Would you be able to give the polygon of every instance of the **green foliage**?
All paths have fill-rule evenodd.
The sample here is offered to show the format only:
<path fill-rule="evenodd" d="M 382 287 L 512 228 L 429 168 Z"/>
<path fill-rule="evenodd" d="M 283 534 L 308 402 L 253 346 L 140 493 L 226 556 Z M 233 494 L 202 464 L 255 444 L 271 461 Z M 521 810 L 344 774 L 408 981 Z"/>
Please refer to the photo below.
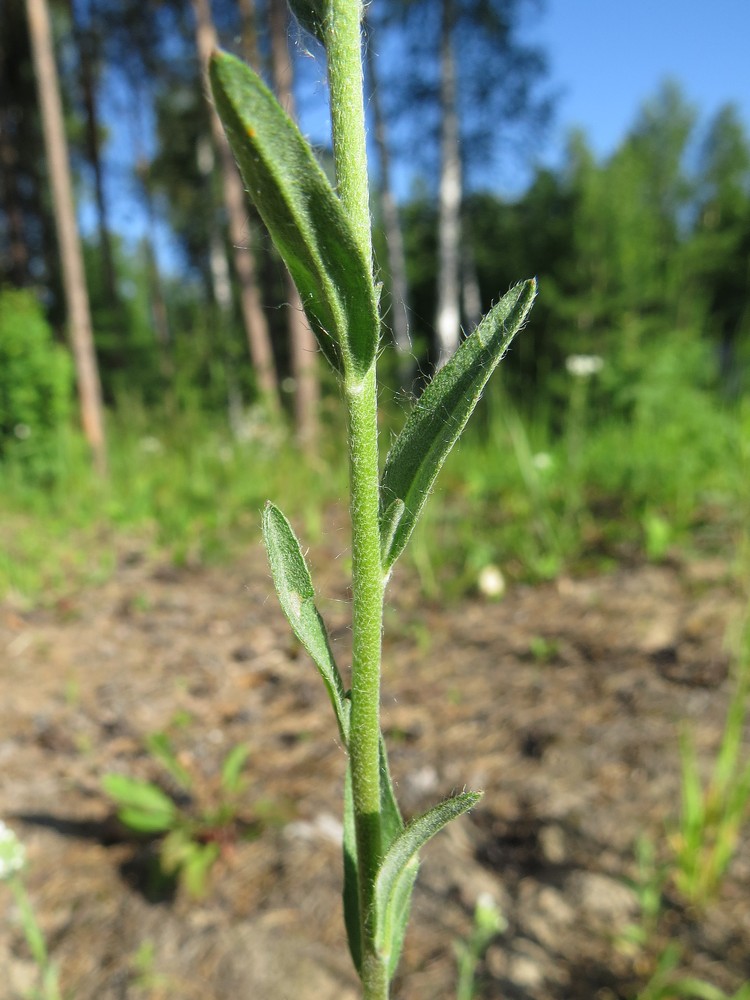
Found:
<path fill-rule="evenodd" d="M 52 333 L 36 300 L 27 292 L 4 290 L 0 292 L 0 461 L 19 463 L 31 477 L 49 479 L 59 472 L 61 437 L 70 420 L 72 409 L 72 366 L 67 352 L 53 341 Z"/>
<path fill-rule="evenodd" d="M 116 804 L 120 821 L 138 835 L 161 836 L 159 847 L 159 862 L 162 873 L 168 877 L 177 877 L 189 895 L 196 897 L 204 896 L 210 871 L 221 855 L 222 847 L 253 830 L 249 827 L 241 834 L 239 796 L 246 785 L 242 773 L 248 758 L 248 748 L 240 744 L 229 751 L 222 764 L 218 784 L 210 787 L 181 763 L 166 732 L 156 732 L 147 738 L 147 747 L 186 796 L 188 804 L 183 805 L 152 782 L 112 773 L 103 777 L 102 786 L 105 792 Z"/>

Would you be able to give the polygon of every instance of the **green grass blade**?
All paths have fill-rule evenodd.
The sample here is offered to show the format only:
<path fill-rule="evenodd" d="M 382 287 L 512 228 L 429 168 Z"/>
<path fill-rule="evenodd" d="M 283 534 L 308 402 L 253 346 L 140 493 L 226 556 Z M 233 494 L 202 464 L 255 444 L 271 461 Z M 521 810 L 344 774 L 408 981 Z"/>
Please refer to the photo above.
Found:
<path fill-rule="evenodd" d="M 221 770 L 221 786 L 227 793 L 234 794 L 240 791 L 242 787 L 242 779 L 241 774 L 249 755 L 249 747 L 245 744 L 239 744 L 230 750 L 223 762 Z"/>
<path fill-rule="evenodd" d="M 369 267 L 340 202 L 301 133 L 259 77 L 246 64 L 222 51 L 211 58 L 210 79 L 216 105 L 249 193 L 296 284 L 307 315 L 322 351 L 336 371 L 360 378 L 370 369 L 376 354 L 379 335 L 379 323 L 376 295 Z"/>
<path fill-rule="evenodd" d="M 384 572 L 388 573 L 407 543 L 438 473 L 474 409 L 491 374 L 504 355 L 511 341 L 525 321 L 536 295 L 536 281 L 532 279 L 513 287 L 490 312 L 428 385 L 414 407 L 388 455 L 381 481 L 381 544 Z M 404 508 L 398 520 L 398 501 L 403 502 Z"/>
<path fill-rule="evenodd" d="M 395 971 L 405 932 L 411 892 L 417 874 L 419 850 L 450 821 L 471 809 L 481 799 L 481 793 L 468 792 L 455 796 L 440 803 L 427 812 L 411 821 L 391 844 L 384 857 L 379 869 L 375 885 L 375 942 L 379 953 L 387 963 L 390 972 Z"/>
<path fill-rule="evenodd" d="M 298 541 L 285 515 L 272 502 L 267 502 L 262 517 L 262 532 L 279 601 L 295 635 L 312 658 L 326 686 L 344 742 L 348 742 L 349 720 L 349 703 L 346 697 L 343 682 L 331 650 L 325 625 L 315 605 L 312 581 Z"/>
<path fill-rule="evenodd" d="M 180 786 L 187 792 L 191 789 L 193 782 L 191 775 L 179 762 L 167 734 L 163 732 L 156 732 L 149 735 L 146 739 L 146 745 L 148 749 L 161 763 Z"/>

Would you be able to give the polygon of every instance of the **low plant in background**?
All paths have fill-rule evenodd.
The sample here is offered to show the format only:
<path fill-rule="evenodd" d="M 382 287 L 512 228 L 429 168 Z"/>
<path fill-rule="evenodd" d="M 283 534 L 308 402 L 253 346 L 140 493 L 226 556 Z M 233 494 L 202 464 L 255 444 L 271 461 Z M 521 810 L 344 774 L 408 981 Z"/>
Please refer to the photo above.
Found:
<path fill-rule="evenodd" d="M 168 878 L 177 877 L 191 896 L 199 897 L 204 894 L 209 872 L 224 850 L 228 849 L 241 837 L 253 836 L 256 827 L 239 821 L 241 793 L 246 789 L 246 779 L 241 775 L 249 755 L 246 745 L 235 746 L 224 759 L 217 784 L 213 787 L 207 785 L 181 763 L 167 735 L 159 731 L 147 739 L 147 748 L 164 767 L 179 791 L 179 795 L 170 795 L 154 783 L 114 773 L 105 776 L 102 783 L 105 792 L 117 804 L 119 820 L 138 835 L 161 836 L 158 854 L 161 873 Z"/>
<path fill-rule="evenodd" d="M 692 906 L 702 909 L 716 896 L 737 848 L 741 831 L 750 807 L 750 763 L 743 759 L 742 742 L 750 690 L 750 628 L 746 627 L 739 656 L 734 690 L 729 705 L 720 745 L 708 782 L 703 782 L 692 737 L 686 729 L 680 739 L 682 773 L 682 809 L 679 821 L 671 831 L 669 837 L 674 859 L 674 881 L 677 889 Z"/>
<path fill-rule="evenodd" d="M 53 334 L 40 305 L 28 291 L 0 290 L 0 459 L 7 468 L 14 467 L 33 483 L 48 483 L 59 475 L 63 464 L 60 452 L 73 407 L 73 371 L 69 356 L 65 349 L 54 342 Z"/>
<path fill-rule="evenodd" d="M 492 940 L 507 929 L 507 923 L 492 896 L 487 893 L 481 893 L 475 907 L 472 932 L 469 937 L 454 944 L 456 954 L 458 973 L 456 1000 L 473 1000 L 476 994 L 476 973 L 477 967 Z"/>
<path fill-rule="evenodd" d="M 285 515 L 269 501 L 263 514 L 263 534 L 279 599 L 294 632 L 315 663 L 330 695 L 341 739 L 348 752 L 344 813 L 344 912 L 350 951 L 367 1000 L 385 1000 L 401 954 L 420 850 L 446 823 L 470 809 L 481 796 L 471 791 L 455 795 L 405 824 L 396 802 L 380 725 L 380 667 L 384 590 L 395 563 L 407 543 L 442 464 L 470 416 L 489 377 L 527 317 L 536 293 L 535 281 L 520 283 L 501 299 L 425 389 L 392 446 L 381 473 L 378 450 L 376 361 L 379 345 L 378 289 L 373 279 L 361 64 L 361 0 L 294 0 L 290 5 L 300 21 L 326 47 L 337 191 L 333 190 L 302 135 L 255 73 L 231 55 L 215 54 L 210 71 L 214 99 L 250 194 L 294 280 L 319 345 L 341 384 L 347 415 L 352 536 L 353 643 L 351 685 L 348 690 L 333 656 L 302 550 Z"/>
<path fill-rule="evenodd" d="M 23 881 L 22 875 L 26 862 L 25 848 L 13 830 L 0 820 L 0 883 L 6 882 L 14 896 L 25 940 L 39 974 L 39 984 L 25 993 L 25 1000 L 61 1000 L 57 966 L 50 958 L 45 938 L 37 920 Z"/>

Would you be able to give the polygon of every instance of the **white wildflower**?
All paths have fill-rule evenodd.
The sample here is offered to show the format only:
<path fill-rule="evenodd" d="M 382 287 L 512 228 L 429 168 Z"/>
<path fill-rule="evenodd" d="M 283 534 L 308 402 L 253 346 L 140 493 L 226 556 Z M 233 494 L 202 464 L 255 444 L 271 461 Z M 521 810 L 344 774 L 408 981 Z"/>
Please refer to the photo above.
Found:
<path fill-rule="evenodd" d="M 567 371 L 574 376 L 580 378 L 587 378 L 599 372 L 603 368 L 604 362 L 602 357 L 595 355 L 571 355 L 567 357 L 565 362 Z"/>
<path fill-rule="evenodd" d="M 540 452 L 533 455 L 532 459 L 532 463 L 535 469 L 539 471 L 548 471 L 554 464 L 552 456 L 548 453 L 544 452 Z"/>
<path fill-rule="evenodd" d="M 26 858 L 25 848 L 13 830 L 0 819 L 0 881 L 6 880 L 23 868 Z"/>
<path fill-rule="evenodd" d="M 502 572 L 496 565 L 488 564 L 481 569 L 478 578 L 478 588 L 480 593 L 487 597 L 494 598 L 502 597 L 506 589 L 506 583 Z"/>
<path fill-rule="evenodd" d="M 140 439 L 139 444 L 139 448 L 142 453 L 155 455 L 163 452 L 164 448 L 162 442 L 157 438 L 153 436 L 147 436 Z"/>

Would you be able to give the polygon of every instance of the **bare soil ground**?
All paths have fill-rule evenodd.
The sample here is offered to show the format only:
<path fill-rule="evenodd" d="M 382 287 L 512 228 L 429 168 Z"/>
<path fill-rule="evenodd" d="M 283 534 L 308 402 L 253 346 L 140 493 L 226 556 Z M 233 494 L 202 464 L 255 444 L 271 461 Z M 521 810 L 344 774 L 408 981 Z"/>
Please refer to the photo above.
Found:
<path fill-rule="evenodd" d="M 69 996 L 75 1000 L 355 1000 L 358 985 L 349 967 L 340 909 L 340 805 L 345 761 L 322 685 L 305 655 L 296 648 L 276 604 L 262 552 L 253 547 L 232 567 L 179 571 L 125 551 L 110 581 L 45 607 L 0 604 L 3 694 L 0 706 L 0 814 L 29 845 L 27 884 Z M 425 851 L 407 943 L 394 993 L 400 1000 L 447 1000 L 455 995 L 454 941 L 469 933 L 476 896 L 490 891 L 508 919 L 508 930 L 492 944 L 480 969 L 480 996 L 508 1000 L 584 1000 L 634 997 L 648 970 L 648 957 L 624 954 L 617 940 L 638 910 L 625 878 L 634 874 L 633 846 L 644 832 L 664 844 L 664 824 L 679 813 L 678 729 L 687 721 L 706 764 L 718 743 L 729 694 L 727 631 L 739 617 L 742 603 L 722 561 L 626 566 L 609 575 L 512 588 L 498 604 L 472 597 L 444 609 L 421 598 L 415 581 L 402 572 L 389 590 L 383 690 L 383 719 L 399 796 L 408 816 L 463 786 L 487 790 L 480 808 L 448 829 Z M 227 844 L 202 901 L 152 882 L 155 844 L 137 841 L 118 825 L 100 783 L 111 770 L 166 783 L 164 772 L 143 749 L 146 735 L 171 726 L 185 763 L 210 787 L 229 748 L 246 741 L 251 751 L 242 819 L 264 823 L 255 839 Z M 686 970 L 730 991 L 750 976 L 750 844 L 742 843 L 718 902 L 700 916 L 667 894 L 666 934 L 683 944 Z M 310 557 L 341 664 L 348 662 L 348 607 L 336 531 Z M 8 893 L 0 887 L 0 997 L 16 1000 L 33 981 L 34 970 Z"/>

